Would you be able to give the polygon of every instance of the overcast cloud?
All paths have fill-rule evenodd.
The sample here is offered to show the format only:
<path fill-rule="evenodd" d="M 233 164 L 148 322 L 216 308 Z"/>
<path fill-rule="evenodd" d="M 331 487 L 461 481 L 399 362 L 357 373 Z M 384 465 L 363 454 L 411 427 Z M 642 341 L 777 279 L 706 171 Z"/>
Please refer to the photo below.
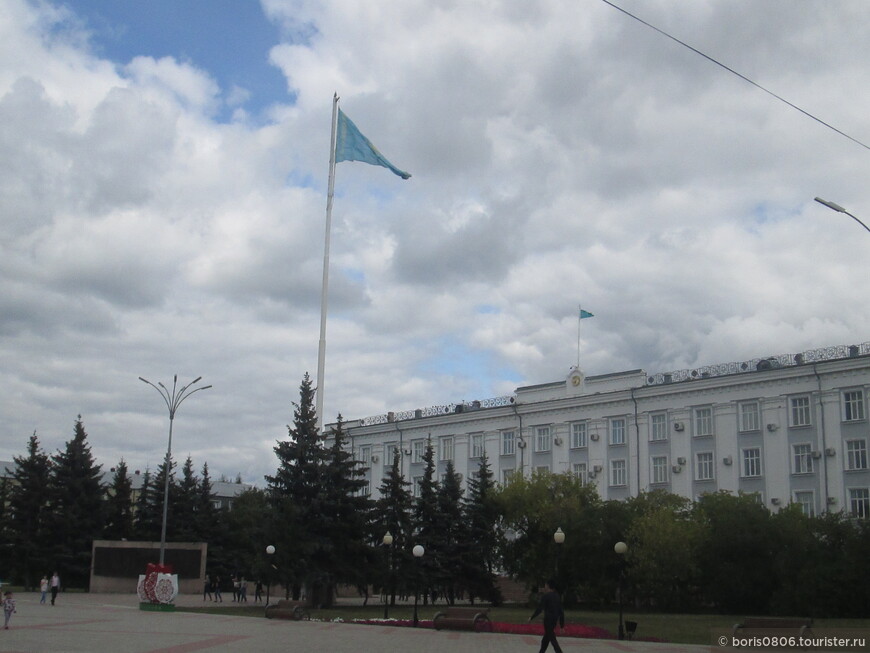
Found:
<path fill-rule="evenodd" d="M 168 415 L 156 393 L 136 379 L 187 382 L 198 376 L 215 387 L 192 398 L 177 413 L 174 456 L 256 484 L 277 465 L 271 447 L 285 435 L 302 375 L 316 369 L 332 97 L 391 161 L 414 176 L 405 182 L 384 169 L 353 162 L 338 165 L 333 228 L 325 410 L 326 421 L 502 395 L 521 385 L 559 380 L 577 360 L 577 304 L 596 314 L 582 325 L 581 367 L 590 375 L 643 367 L 649 373 L 870 340 L 870 234 L 849 218 L 812 201 L 816 195 L 838 203 L 870 223 L 870 152 L 600 1 L 262 0 L 262 11 L 272 25 L 260 67 L 287 85 L 264 102 L 258 86 L 224 82 L 220 67 L 185 53 L 113 56 L 98 43 L 98 26 L 71 3 L 6 0 L 0 24 L 0 460 L 22 454 L 34 429 L 49 453 L 64 445 L 81 413 L 95 456 L 108 468 L 124 457 L 132 469 L 156 468 L 165 452 Z M 865 143 L 870 143 L 870 7 L 863 1 L 620 0 L 620 5 Z"/>

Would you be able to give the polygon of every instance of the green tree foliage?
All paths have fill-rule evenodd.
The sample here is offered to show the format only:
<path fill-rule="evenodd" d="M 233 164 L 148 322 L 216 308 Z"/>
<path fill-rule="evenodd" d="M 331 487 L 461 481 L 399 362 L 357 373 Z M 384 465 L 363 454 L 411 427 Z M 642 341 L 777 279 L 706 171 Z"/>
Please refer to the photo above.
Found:
<path fill-rule="evenodd" d="M 439 509 L 437 496 L 438 484 L 435 478 L 435 458 L 434 447 L 430 438 L 427 442 L 423 457 L 424 471 L 418 486 L 418 491 L 414 506 L 414 537 L 410 546 L 422 545 L 425 552 L 423 558 L 415 562 L 412 572 L 426 603 L 428 603 L 429 589 L 441 579 L 444 565 L 443 553 L 436 543 L 440 535 L 438 531 L 441 526 L 438 519 Z"/>
<path fill-rule="evenodd" d="M 173 529 L 167 533 L 167 539 L 171 541 L 191 542 L 198 540 L 197 522 L 196 518 L 199 495 L 199 481 L 194 470 L 192 458 L 188 455 L 182 468 L 181 478 L 175 487 L 175 496 L 170 505 L 170 511 L 174 518 L 172 522 Z"/>
<path fill-rule="evenodd" d="M 147 468 L 143 475 L 140 490 L 135 502 L 135 511 L 134 528 L 135 536 L 138 540 L 149 541 L 159 541 L 160 537 L 162 514 L 162 486 L 158 491 L 154 484 L 155 479 Z M 156 502 L 156 497 L 159 491 L 160 503 Z"/>
<path fill-rule="evenodd" d="M 41 447 L 35 431 L 28 441 L 26 456 L 15 457 L 14 481 L 9 493 L 9 533 L 12 545 L 11 557 L 14 572 L 13 576 L 23 584 L 26 589 L 32 589 L 42 574 L 47 573 L 52 561 L 48 548 L 51 542 L 49 527 L 49 481 L 51 466 L 50 459 Z"/>
<path fill-rule="evenodd" d="M 674 498 L 679 501 L 648 501 L 644 495 L 638 500 L 633 500 L 636 515 L 627 533 L 626 539 L 629 549 L 626 557 L 631 570 L 630 577 L 635 595 L 642 603 L 653 603 L 665 611 L 687 611 L 697 604 L 698 569 L 697 564 L 698 550 L 702 532 L 698 523 L 692 520 L 688 501 L 657 490 L 660 499 Z"/>
<path fill-rule="evenodd" d="M 702 529 L 698 552 L 700 588 L 705 600 L 730 613 L 764 614 L 767 610 L 778 581 L 772 571 L 777 550 L 777 539 L 771 527 L 769 511 L 758 502 L 755 495 L 732 495 L 726 492 L 704 494 L 694 507 L 695 517 Z"/>
<path fill-rule="evenodd" d="M 501 534 L 498 526 L 499 520 L 498 509 L 494 499 L 495 485 L 492 471 L 487 458 L 484 452 L 477 473 L 468 478 L 468 493 L 463 506 L 463 520 L 466 526 L 465 537 L 461 560 L 462 568 L 460 576 L 465 579 L 465 586 L 471 598 L 478 597 L 496 604 L 501 603 L 501 597 L 495 582 L 495 573 L 497 562 L 496 553 Z"/>
<path fill-rule="evenodd" d="M 448 460 L 444 478 L 437 491 L 436 531 L 432 539 L 433 555 L 437 560 L 437 574 L 434 585 L 435 589 L 452 605 L 458 595 L 467 588 L 467 580 L 463 575 L 463 564 L 466 548 L 474 545 L 469 542 L 466 535 L 468 531 L 462 512 L 462 491 L 459 478 L 455 470 L 452 460 Z"/>
<path fill-rule="evenodd" d="M 380 497 L 376 502 L 372 522 L 372 531 L 375 535 L 375 545 L 382 540 L 382 536 L 388 532 L 393 536 L 393 542 L 386 554 L 387 560 L 387 576 L 385 584 L 391 605 L 395 605 L 396 593 L 409 589 L 405 582 L 413 572 L 410 549 L 413 545 L 413 522 L 412 517 L 413 501 L 409 488 L 410 484 L 402 476 L 400 468 L 400 451 L 395 449 L 392 464 L 388 469 L 380 487 Z"/>
<path fill-rule="evenodd" d="M 55 566 L 65 574 L 65 583 L 72 587 L 87 587 L 89 583 L 93 540 L 101 537 L 105 522 L 105 490 L 101 482 L 102 475 L 101 466 L 96 464 L 87 441 L 87 434 L 79 415 L 74 427 L 74 437 L 67 442 L 64 450 L 53 456 L 50 480 L 51 528 L 55 557 Z"/>
<path fill-rule="evenodd" d="M 103 535 L 105 539 L 113 540 L 132 539 L 134 535 L 133 522 L 132 483 L 125 460 L 121 459 L 115 469 L 108 491 L 106 511 L 106 523 Z"/>

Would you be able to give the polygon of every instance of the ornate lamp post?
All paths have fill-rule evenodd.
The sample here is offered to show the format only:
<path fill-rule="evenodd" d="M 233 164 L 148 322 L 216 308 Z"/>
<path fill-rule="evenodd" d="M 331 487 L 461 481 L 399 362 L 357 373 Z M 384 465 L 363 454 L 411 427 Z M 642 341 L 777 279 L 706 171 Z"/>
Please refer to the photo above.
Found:
<path fill-rule="evenodd" d="M 211 388 L 211 385 L 194 388 L 193 386 L 201 380 L 201 376 L 190 383 L 177 389 L 177 373 L 173 382 L 173 387 L 171 392 L 160 382 L 156 385 L 140 376 L 139 380 L 153 387 L 161 396 L 169 411 L 170 424 L 168 444 L 165 463 L 165 480 L 159 563 L 163 566 L 165 555 L 166 535 L 168 508 L 172 436 L 175 413 L 182 402 L 188 397 L 198 391 Z"/>
<path fill-rule="evenodd" d="M 382 540 L 384 547 L 386 547 L 386 551 L 388 570 L 387 576 L 388 580 L 385 589 L 384 614 L 384 619 L 388 619 L 388 611 L 390 599 L 390 589 L 392 585 L 392 577 L 393 573 L 392 564 L 392 552 L 393 536 L 388 530 Z"/>
<path fill-rule="evenodd" d="M 414 603 L 413 626 L 417 628 L 418 622 L 418 606 L 419 584 L 419 572 L 420 560 L 424 554 L 425 551 L 423 545 L 415 545 L 412 550 L 413 555 L 417 562 L 415 565 L 415 598 Z"/>
<path fill-rule="evenodd" d="M 554 531 L 553 539 L 556 546 L 556 558 L 555 567 L 556 577 L 559 573 L 559 565 L 561 554 L 562 546 L 565 541 L 565 534 L 559 526 L 555 532 Z"/>
<path fill-rule="evenodd" d="M 625 633 L 623 617 L 623 600 L 625 573 L 625 565 L 624 556 L 628 549 L 627 543 L 621 541 L 614 544 L 614 551 L 620 558 L 620 565 L 619 586 L 618 590 L 619 596 L 619 612 L 618 635 L 619 640 L 625 640 Z"/>
<path fill-rule="evenodd" d="M 267 587 L 266 608 L 268 608 L 270 604 L 270 590 L 271 580 L 272 574 L 270 569 L 267 569 Z M 269 558 L 268 563 L 271 568 L 275 568 L 271 561 L 271 557 L 275 554 L 276 550 L 275 545 L 268 545 L 265 549 L 266 554 Z"/>

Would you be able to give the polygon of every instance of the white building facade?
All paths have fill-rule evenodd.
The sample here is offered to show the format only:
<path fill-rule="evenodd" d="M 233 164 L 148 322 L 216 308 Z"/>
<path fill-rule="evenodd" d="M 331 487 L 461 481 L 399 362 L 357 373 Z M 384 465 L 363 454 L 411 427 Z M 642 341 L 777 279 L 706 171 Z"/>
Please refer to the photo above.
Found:
<path fill-rule="evenodd" d="M 603 499 L 625 499 L 657 488 L 695 500 L 702 494 L 721 490 L 754 494 L 772 511 L 796 502 L 808 514 L 843 510 L 859 518 L 870 518 L 870 491 L 868 399 L 870 392 L 870 342 L 652 375 L 640 370 L 587 377 L 577 368 L 558 382 L 518 388 L 513 396 L 376 416 L 345 423 L 354 454 L 366 469 L 367 491 L 374 499 L 398 447 L 402 473 L 415 492 L 424 468 L 422 456 L 431 437 L 440 478 L 450 459 L 463 481 L 477 472 L 484 451 L 497 481 L 508 484 L 515 473 L 528 476 L 536 470 L 573 473 L 595 486 Z"/>

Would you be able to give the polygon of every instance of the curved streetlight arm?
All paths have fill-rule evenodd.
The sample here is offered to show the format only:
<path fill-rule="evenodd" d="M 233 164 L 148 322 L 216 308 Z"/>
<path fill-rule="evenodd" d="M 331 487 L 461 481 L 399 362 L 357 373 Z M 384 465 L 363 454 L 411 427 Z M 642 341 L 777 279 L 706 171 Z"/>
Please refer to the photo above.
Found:
<path fill-rule="evenodd" d="M 845 214 L 852 218 L 869 232 L 870 232 L 870 227 L 869 227 L 857 217 L 838 204 L 823 199 L 815 196 L 815 201 L 837 212 Z"/>
<path fill-rule="evenodd" d="M 171 414 L 173 412 L 172 408 L 170 404 L 170 400 L 168 391 L 162 383 L 158 382 L 160 387 L 140 376 L 138 379 L 154 388 L 160 395 L 166 405 Z"/>

